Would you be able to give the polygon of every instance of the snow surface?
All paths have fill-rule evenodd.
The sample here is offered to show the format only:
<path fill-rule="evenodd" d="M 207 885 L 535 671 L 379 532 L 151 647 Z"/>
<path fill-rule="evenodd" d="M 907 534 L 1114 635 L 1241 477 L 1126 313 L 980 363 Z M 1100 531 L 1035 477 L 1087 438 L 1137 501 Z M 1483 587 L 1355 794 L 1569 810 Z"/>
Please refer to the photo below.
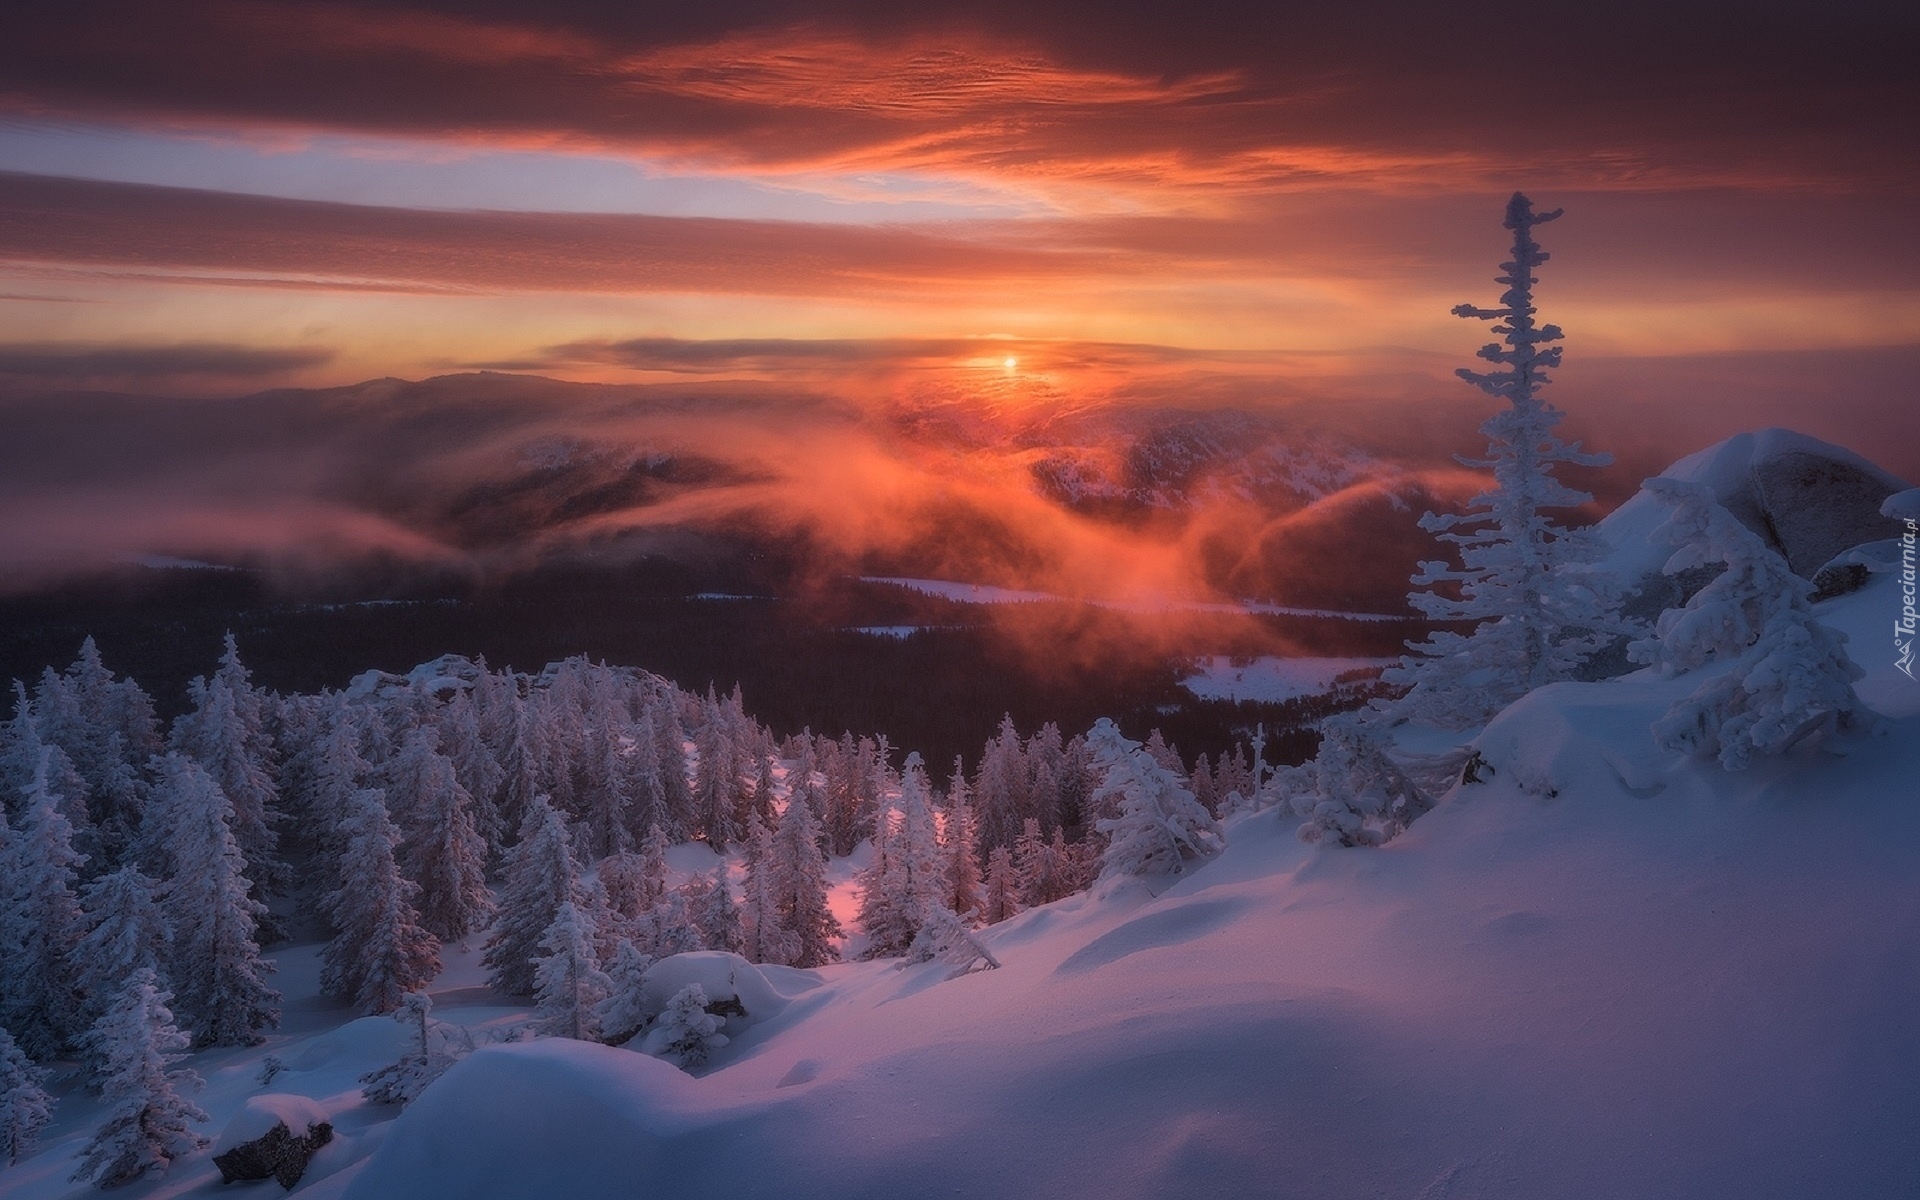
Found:
<path fill-rule="evenodd" d="M 193 1055 L 217 1129 L 263 1092 L 310 1097 L 339 1131 L 297 1190 L 315 1199 L 676 1197 L 865 1200 L 906 1196 L 1480 1200 L 1911 1199 L 1920 1176 L 1920 887 L 1920 689 L 1894 670 L 1886 630 L 1899 606 L 1898 579 L 1885 574 L 1818 609 L 1869 672 L 1858 691 L 1886 720 L 1736 772 L 1657 748 L 1647 728 L 1697 677 L 1556 684 L 1513 704 L 1473 740 L 1490 770 L 1377 851 L 1304 845 L 1272 810 L 1232 818 L 1225 852 L 1178 882 L 1125 880 L 1023 914 L 979 935 L 1004 966 L 951 979 L 944 964 L 851 963 L 810 971 L 759 969 L 784 1006 L 722 1047 L 699 1078 L 633 1051 L 557 1040 L 482 1047 L 398 1116 L 360 1100 L 358 1076 L 403 1052 L 409 1031 L 391 1018 L 352 1019 L 317 996 L 317 947 L 276 948 L 287 1020 L 265 1046 Z M 7 1200 L 94 1195 L 65 1181 L 101 1108 L 69 1081 L 38 1153 L 0 1175 Z M 510 1031 L 527 1013 L 481 987 L 476 940 L 447 951 L 433 1015 L 485 1033 Z M 119 1193 L 135 1199 L 212 1194 L 216 1172 L 204 1153 Z M 258 1078 L 269 1053 L 285 1065 L 269 1085 Z M 675 870 L 693 866 L 705 848 L 684 847 Z"/>
<path fill-rule="evenodd" d="M 1350 672 L 1389 665 L 1399 659 L 1340 657 L 1283 657 L 1263 656 L 1250 659 L 1208 655 L 1200 661 L 1200 669 L 1182 679 L 1180 684 L 1199 699 L 1277 703 L 1330 691 L 1337 677 Z"/>

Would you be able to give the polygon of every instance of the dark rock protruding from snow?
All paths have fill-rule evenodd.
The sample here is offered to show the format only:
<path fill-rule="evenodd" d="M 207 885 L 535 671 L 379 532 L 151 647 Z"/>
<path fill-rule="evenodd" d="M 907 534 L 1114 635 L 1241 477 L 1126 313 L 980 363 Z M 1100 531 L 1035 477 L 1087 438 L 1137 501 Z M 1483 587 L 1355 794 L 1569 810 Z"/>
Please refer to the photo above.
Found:
<path fill-rule="evenodd" d="M 1841 457 L 1811 449 L 1795 449 L 1753 463 L 1754 494 L 1764 520 L 1774 542 L 1796 574 L 1811 579 L 1818 570 L 1841 553 L 1863 543 L 1897 535 L 1897 522 L 1881 515 L 1881 507 L 1891 494 L 1903 490 L 1900 481 L 1842 451 Z"/>
<path fill-rule="evenodd" d="M 223 1184 L 238 1181 L 254 1181 L 272 1178 L 290 1191 L 302 1178 L 313 1155 L 332 1140 L 333 1131 L 331 1123 L 321 1122 L 310 1126 L 303 1135 L 294 1135 L 284 1123 L 275 1124 L 266 1134 L 214 1157 L 213 1162 L 221 1171 Z"/>

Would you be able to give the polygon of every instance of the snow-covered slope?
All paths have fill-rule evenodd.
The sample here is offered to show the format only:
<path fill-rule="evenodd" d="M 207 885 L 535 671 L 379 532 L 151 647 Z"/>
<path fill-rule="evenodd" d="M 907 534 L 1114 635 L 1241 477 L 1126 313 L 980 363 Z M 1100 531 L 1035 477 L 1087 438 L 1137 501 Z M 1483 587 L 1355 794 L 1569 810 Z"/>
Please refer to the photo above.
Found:
<path fill-rule="evenodd" d="M 329 1179 L 315 1194 L 612 1197 L 644 1186 L 663 1195 L 1249 1197 L 1904 1197 L 1920 1177 L 1920 1040 L 1910 1007 L 1920 990 L 1920 804 L 1920 704 L 1873 654 L 1864 691 L 1895 711 L 1883 729 L 1736 774 L 1655 750 L 1646 727 L 1692 680 L 1554 685 L 1511 707 L 1478 738 L 1492 778 L 1459 788 L 1401 839 L 1376 852 L 1304 847 L 1272 812 L 1238 818 L 1223 857 L 1157 895 L 1139 882 L 1032 911 L 984 935 L 1005 968 L 948 980 L 942 967 L 836 966 L 694 1079 L 628 1051 L 555 1041 L 480 1051 L 421 1099 L 364 1165 Z M 1825 608 L 1841 625 L 1872 625 L 1894 598 L 1888 578 Z"/>
<path fill-rule="evenodd" d="M 1856 690 L 1881 719 L 1737 772 L 1656 747 L 1648 728 L 1701 674 L 1552 685 L 1513 704 L 1475 737 L 1481 782 L 1457 785 L 1404 835 L 1373 851 L 1304 844 L 1273 810 L 1234 817 L 1225 853 L 1178 881 L 1110 883 L 981 932 L 1001 968 L 951 978 L 951 967 L 882 962 L 763 971 L 773 997 L 697 1077 L 631 1050 L 554 1039 L 485 1047 L 464 1060 L 398 1117 L 361 1101 L 358 1077 L 400 1053 L 405 1030 L 385 1018 L 350 1021 L 318 996 L 315 947 L 277 951 L 288 1017 L 266 1047 L 196 1054 L 214 1133 L 264 1091 L 311 1098 L 339 1131 L 299 1191 L 336 1200 L 438 1196 L 487 1198 L 1017 1196 L 1489 1200 L 1910 1199 L 1920 1178 L 1920 802 L 1920 688 L 1895 668 L 1888 627 L 1903 603 L 1895 573 L 1816 607 L 1868 672 Z M 69 1088 L 38 1154 L 0 1175 L 7 1200 L 90 1195 L 65 1181 L 101 1107 Z M 454 948 L 433 990 L 435 1016 L 482 1033 L 518 1026 L 526 1014 L 484 988 L 473 948 Z M 164 1198 L 210 1191 L 216 1173 L 202 1154 L 122 1194 Z M 1716 451 L 1677 466 L 1709 482 L 1749 468 L 1758 449 L 1733 444 Z M 689 845 L 671 861 L 677 877 L 714 866 L 710 852 Z M 459 675 L 448 659 L 421 678 Z M 834 906 L 852 916 L 844 882 Z M 260 1081 L 269 1054 L 283 1069 Z"/>

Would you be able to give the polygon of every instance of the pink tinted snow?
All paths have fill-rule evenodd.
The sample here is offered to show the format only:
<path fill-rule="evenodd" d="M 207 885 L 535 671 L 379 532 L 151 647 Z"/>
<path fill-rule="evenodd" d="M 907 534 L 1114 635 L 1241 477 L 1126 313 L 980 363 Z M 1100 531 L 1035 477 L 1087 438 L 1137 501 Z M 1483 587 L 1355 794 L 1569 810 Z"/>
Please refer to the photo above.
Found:
<path fill-rule="evenodd" d="M 949 980 L 939 965 L 849 964 L 817 972 L 821 984 L 727 1047 L 698 1080 L 629 1052 L 553 1042 L 481 1052 L 407 1113 L 346 1194 L 623 1197 L 640 1184 L 673 1197 L 1059 1196 L 1137 1198 L 1270 1196 L 1616 1200 L 1620 1197 L 1905 1197 L 1920 1165 L 1920 1034 L 1907 1009 L 1920 988 L 1919 807 L 1920 717 L 1733 773 L 1654 748 L 1646 728 L 1693 680 L 1632 679 L 1544 688 L 1501 714 L 1476 741 L 1491 769 L 1380 851 L 1304 846 L 1272 811 L 1235 818 L 1222 856 L 1179 883 L 1128 881 L 1023 915 L 983 935 L 1005 967 Z M 1822 610 L 1849 620 L 1889 602 L 1887 579 Z"/>

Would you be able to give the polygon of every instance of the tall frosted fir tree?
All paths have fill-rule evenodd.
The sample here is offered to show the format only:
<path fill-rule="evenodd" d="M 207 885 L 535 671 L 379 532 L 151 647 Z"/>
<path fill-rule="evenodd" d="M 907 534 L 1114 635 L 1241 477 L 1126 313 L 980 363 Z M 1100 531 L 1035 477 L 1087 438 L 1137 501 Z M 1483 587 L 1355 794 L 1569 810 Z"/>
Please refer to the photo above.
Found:
<path fill-rule="evenodd" d="M 942 842 L 946 866 L 946 906 L 959 915 L 977 914 L 982 904 L 983 878 L 976 848 L 978 834 L 977 823 L 969 800 L 961 762 L 956 758 L 950 788 Z"/>
<path fill-rule="evenodd" d="M 862 878 L 861 924 L 869 939 L 865 958 L 904 955 L 927 918 L 928 911 L 945 903 L 948 883 L 919 754 L 910 754 L 903 769 L 897 813 L 884 811 L 879 814 L 873 840 L 873 860 Z"/>
<path fill-rule="evenodd" d="M 1097 765 L 1105 769 L 1105 780 L 1095 802 L 1111 797 L 1117 816 L 1097 821 L 1097 829 L 1109 839 L 1101 858 L 1101 876 L 1183 874 L 1188 863 L 1217 853 L 1224 844 L 1218 825 L 1175 774 L 1138 743 L 1125 738 L 1110 720 L 1102 718 L 1088 735 Z"/>
<path fill-rule="evenodd" d="M 104 1064 L 102 1090 L 108 1117 L 83 1149 L 74 1181 L 91 1180 L 106 1188 L 128 1183 L 206 1145 L 206 1139 L 191 1131 L 190 1123 L 208 1121 L 208 1116 L 181 1094 L 202 1088 L 203 1080 L 190 1069 L 171 1069 L 189 1040 L 174 1024 L 168 1004 L 171 999 L 150 969 L 140 968 L 125 984 L 117 999 L 83 1039 L 91 1056 Z"/>
<path fill-rule="evenodd" d="M 570 902 L 562 903 L 540 941 L 541 956 L 535 960 L 536 1028 L 543 1035 L 596 1041 L 601 1033 L 597 1009 L 612 993 L 612 980 L 601 970 L 593 947 L 594 927 L 591 915 Z"/>
<path fill-rule="evenodd" d="M 4 1027 L 0 1027 L 0 1166 L 16 1164 L 34 1151 L 40 1132 L 50 1120 L 53 1100 L 46 1089 L 49 1073 L 27 1057 Z"/>
<path fill-rule="evenodd" d="M 261 958 L 256 935 L 265 907 L 250 895 L 245 859 L 232 828 L 233 809 L 224 792 L 196 761 L 175 752 L 160 760 L 161 775 L 147 823 L 158 825 L 158 875 L 165 880 L 159 899 L 172 936 L 172 955 L 168 973 L 200 1046 L 255 1045 L 278 1024 L 280 995 L 265 984 L 275 965 Z"/>
<path fill-rule="evenodd" d="M 564 903 L 584 908 L 587 902 L 564 819 L 543 795 L 530 803 L 521 826 L 519 842 L 508 855 L 500 906 L 501 916 L 483 956 L 491 985 L 514 995 L 531 995 L 536 987 L 535 960 L 541 954 L 541 943 Z"/>
<path fill-rule="evenodd" d="M 89 884 L 82 899 L 89 930 L 71 954 L 81 988 L 87 999 L 89 1018 L 97 1018 L 111 1002 L 116 990 L 140 968 L 162 971 L 170 953 L 170 933 L 155 897 L 156 884 L 130 864 Z M 99 1083 L 101 1063 L 89 1063 L 89 1072 Z"/>
<path fill-rule="evenodd" d="M 481 832 L 475 800 L 460 783 L 453 759 L 437 752 L 437 738 L 431 727 L 417 730 L 399 758 L 413 789 L 406 817 L 406 834 L 397 854 L 405 875 L 419 885 L 419 923 L 434 936 L 454 942 L 486 926 L 494 914 L 494 904 L 485 880 L 488 846 Z"/>
<path fill-rule="evenodd" d="M 835 942 L 843 933 L 827 902 L 828 883 L 825 858 L 819 844 L 819 828 L 807 803 L 790 800 L 774 833 L 769 874 L 778 927 L 784 933 L 781 949 L 790 955 L 785 965 L 811 968 L 838 960 Z M 761 937 L 762 950 L 768 950 L 771 940 L 763 930 Z"/>
<path fill-rule="evenodd" d="M 1508 404 L 1480 427 L 1490 441 L 1484 459 L 1459 458 L 1463 465 L 1493 472 L 1495 487 L 1475 497 L 1464 514 L 1425 514 L 1421 527 L 1459 548 L 1460 567 L 1437 561 L 1421 563 L 1410 602 L 1433 621 L 1477 623 L 1471 634 L 1438 630 L 1384 675 L 1388 682 L 1410 687 L 1391 713 L 1421 723 L 1461 729 L 1479 723 L 1534 687 L 1566 678 L 1621 630 L 1616 597 L 1603 575 L 1578 569 L 1598 556 L 1593 533 L 1557 525 L 1546 512 L 1586 504 L 1592 496 L 1563 485 L 1553 475 L 1558 465 L 1603 466 L 1612 460 L 1554 435 L 1563 415 L 1538 394 L 1561 361 L 1560 328 L 1535 322 L 1534 271 L 1550 258 L 1533 239 L 1534 227 L 1558 218 L 1562 212 L 1535 213 L 1528 198 L 1516 192 L 1507 205 L 1505 225 L 1514 235 L 1511 261 L 1503 263 L 1501 307 L 1456 306 L 1455 316 L 1492 321 L 1500 339 L 1477 352 L 1497 370 L 1458 370 L 1457 375 Z"/>
<path fill-rule="evenodd" d="M 74 890 L 84 859 L 72 846 L 72 828 L 61 810 L 61 799 L 50 788 L 47 768 L 60 751 L 44 746 L 32 780 L 22 793 L 23 810 L 19 829 L 9 832 L 0 821 L 0 1024 L 9 1027 L 29 1055 L 44 1061 L 65 1047 L 86 1025 L 73 953 L 85 933 L 85 918 Z"/>
<path fill-rule="evenodd" d="M 415 903 L 421 889 L 402 875 L 395 861 L 399 834 L 390 819 L 380 789 L 362 789 L 355 794 L 350 811 L 341 828 L 347 839 L 341 865 L 342 885 L 325 902 L 326 913 L 338 932 L 323 952 L 322 990 L 350 1003 L 366 1015 L 395 1011 L 407 994 L 422 988 L 440 971 L 437 940 L 422 926 Z"/>
<path fill-rule="evenodd" d="M 266 697 L 251 684 L 250 674 L 241 662 L 232 633 L 226 634 L 220 668 L 211 679 L 195 679 L 189 688 L 193 709 L 174 721 L 169 748 L 195 758 L 216 781 L 232 807 L 230 827 L 244 857 L 256 897 L 262 896 L 284 881 L 286 869 L 278 856 L 277 833 L 279 796 L 273 775 L 276 760 L 273 741 L 266 727 Z"/>
<path fill-rule="evenodd" d="M 762 822 L 759 812 L 749 813 L 743 848 L 744 909 L 743 914 L 744 956 L 754 963 L 786 963 L 796 954 L 796 939 L 782 924 L 773 882 L 774 866 L 773 832 Z M 802 798 L 797 802 L 804 807 L 807 802 Z M 790 798 L 789 808 L 796 802 Z"/>

